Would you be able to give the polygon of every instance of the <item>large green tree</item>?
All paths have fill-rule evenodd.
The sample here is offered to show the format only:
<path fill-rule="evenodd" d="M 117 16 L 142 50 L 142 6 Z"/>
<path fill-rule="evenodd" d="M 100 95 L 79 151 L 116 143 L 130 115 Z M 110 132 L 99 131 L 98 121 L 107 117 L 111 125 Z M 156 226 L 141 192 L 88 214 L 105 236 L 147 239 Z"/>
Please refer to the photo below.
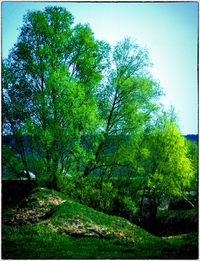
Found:
<path fill-rule="evenodd" d="M 126 153 L 131 143 L 135 145 L 130 148 L 136 150 L 139 145 L 141 139 L 141 135 L 148 130 L 149 127 L 152 123 L 156 114 L 160 107 L 157 102 L 161 95 L 162 91 L 157 82 L 153 79 L 148 71 L 151 64 L 150 64 L 147 51 L 131 41 L 128 38 L 116 44 L 111 53 L 110 57 L 110 66 L 107 70 L 104 78 L 98 90 L 98 107 L 101 120 L 101 125 L 99 139 L 94 150 L 94 157 L 89 163 L 84 172 L 85 177 L 92 171 L 103 167 L 107 172 L 109 167 L 126 167 L 129 163 Z"/>
<path fill-rule="evenodd" d="M 92 32 L 88 25 L 73 25 L 73 18 L 71 14 L 64 9 L 59 7 L 48 7 L 43 11 L 28 12 L 25 16 L 23 25 L 17 42 L 11 51 L 8 58 L 3 64 L 3 127 L 5 132 L 15 135 L 17 137 L 28 135 L 32 137 L 32 142 L 38 147 L 37 152 L 43 160 L 45 168 L 45 172 L 49 175 L 51 184 L 56 183 L 56 173 L 62 171 L 65 165 L 72 167 L 77 171 L 90 157 L 86 144 L 80 143 L 83 136 L 90 135 L 98 126 L 97 108 L 95 96 L 97 87 L 102 78 L 102 72 L 104 69 L 109 48 L 104 42 L 95 40 Z"/>

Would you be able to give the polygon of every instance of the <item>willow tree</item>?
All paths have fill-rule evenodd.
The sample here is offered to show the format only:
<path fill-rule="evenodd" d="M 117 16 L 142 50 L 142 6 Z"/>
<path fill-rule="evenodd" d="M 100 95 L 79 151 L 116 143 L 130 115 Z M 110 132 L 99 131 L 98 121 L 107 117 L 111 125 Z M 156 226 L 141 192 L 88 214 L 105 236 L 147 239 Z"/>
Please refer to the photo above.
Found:
<path fill-rule="evenodd" d="M 48 7 L 43 11 L 37 11 L 29 12 L 24 16 L 23 25 L 17 41 L 10 53 L 8 59 L 4 61 L 3 86 L 3 101 L 5 106 L 3 127 L 5 131 L 13 135 L 18 131 L 18 137 L 27 135 L 32 137 L 32 141 L 35 145 L 35 150 L 43 164 L 43 171 L 49 175 L 51 184 L 55 184 L 56 180 L 56 173 L 63 171 L 65 164 L 76 171 L 90 159 L 90 155 L 87 149 L 87 145 L 81 143 L 81 138 L 90 135 L 98 125 L 98 121 L 95 96 L 97 86 L 102 78 L 102 72 L 105 67 L 106 58 L 109 48 L 104 42 L 95 40 L 92 31 L 88 25 L 73 25 L 73 18 L 71 14 L 63 8 L 57 7 Z"/>
<path fill-rule="evenodd" d="M 89 163 L 84 172 L 85 177 L 94 170 L 113 167 L 128 166 L 130 162 L 128 160 L 126 152 L 132 143 L 135 147 L 131 146 L 131 152 L 141 146 L 141 138 L 144 132 L 148 131 L 148 127 L 153 123 L 156 112 L 161 108 L 157 102 L 162 94 L 162 91 L 159 85 L 152 77 L 149 72 L 150 63 L 147 51 L 128 39 L 124 39 L 124 40 L 116 44 L 111 53 L 110 58 L 110 66 L 107 70 L 104 78 L 98 90 L 98 110 L 101 118 L 100 137 L 99 141 L 97 143 L 93 158 Z"/>

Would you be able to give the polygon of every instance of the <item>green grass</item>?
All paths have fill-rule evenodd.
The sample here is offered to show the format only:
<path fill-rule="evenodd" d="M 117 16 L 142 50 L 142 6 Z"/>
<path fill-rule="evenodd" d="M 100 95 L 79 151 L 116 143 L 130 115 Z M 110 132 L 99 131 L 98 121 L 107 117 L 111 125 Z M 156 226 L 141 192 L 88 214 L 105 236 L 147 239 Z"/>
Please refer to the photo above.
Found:
<path fill-rule="evenodd" d="M 111 258 L 122 259 L 155 258 L 164 258 L 168 259 L 170 258 L 177 259 L 175 258 L 184 259 L 197 258 L 197 235 L 193 234 L 178 236 L 170 238 L 164 238 L 153 237 L 146 239 L 145 237 L 140 241 L 136 243 L 128 240 L 121 240 L 117 239 L 113 240 L 107 240 L 94 237 L 90 237 L 74 238 L 67 235 L 63 235 L 52 231 L 45 226 L 39 225 L 41 226 L 28 226 L 17 228 L 3 226 L 3 241 L 2 250 L 4 259 L 18 259 L 22 258 L 29 259 L 41 259 L 45 258 L 52 259 L 57 259 L 61 258 L 66 259 L 96 259 L 100 258 L 107 259 Z"/>
<path fill-rule="evenodd" d="M 36 224 L 24 224 L 21 226 L 17 225 L 17 218 L 14 225 L 2 225 L 2 257 L 5 259 L 128 259 L 149 258 L 184 259 L 197 258 L 198 240 L 198 235 L 194 233 L 185 235 L 163 238 L 154 236 L 142 229 L 122 218 L 107 215 L 92 209 L 64 196 L 64 195 L 56 192 L 44 189 L 37 189 L 30 197 L 25 200 L 26 204 L 21 204 L 24 206 L 20 213 L 26 215 L 32 206 L 37 209 L 37 213 L 44 210 L 44 204 L 48 205 L 47 209 L 51 215 L 44 219 L 40 214 Z M 7 212 L 10 216 L 17 215 L 19 208 Z M 59 198 L 65 201 L 57 205 L 55 204 Z M 52 212 L 53 207 L 56 210 Z"/>

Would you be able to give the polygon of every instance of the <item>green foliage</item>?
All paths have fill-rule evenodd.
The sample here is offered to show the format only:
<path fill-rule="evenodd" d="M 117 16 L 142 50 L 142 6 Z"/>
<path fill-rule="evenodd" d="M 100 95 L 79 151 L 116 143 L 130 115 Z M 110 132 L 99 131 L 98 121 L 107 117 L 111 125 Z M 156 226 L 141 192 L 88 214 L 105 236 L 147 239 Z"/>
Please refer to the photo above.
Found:
<path fill-rule="evenodd" d="M 92 32 L 88 25 L 83 25 L 79 24 L 73 27 L 73 18 L 71 14 L 64 9 L 59 7 L 48 7 L 43 11 L 38 11 L 28 12 L 24 19 L 24 24 L 17 42 L 11 51 L 8 59 L 4 61 L 3 69 L 4 119 L 4 130 L 12 133 L 15 137 L 16 131 L 20 131 L 20 135 L 29 135 L 35 147 L 39 146 L 37 158 L 39 165 L 42 161 L 45 165 L 45 169 L 42 168 L 43 175 L 49 176 L 51 183 L 55 181 L 58 168 L 62 172 L 64 168 L 75 171 L 84 166 L 91 156 L 86 150 L 87 144 L 82 144 L 81 139 L 86 135 L 91 135 L 98 125 L 98 117 L 96 111 L 96 102 L 95 98 L 97 86 L 102 77 L 102 71 L 105 66 L 105 56 L 110 48 L 104 42 L 95 40 Z M 25 157 L 26 165 L 30 165 Z M 13 122 L 19 122 L 15 125 Z M 37 169 L 41 166 L 37 165 Z"/>
<path fill-rule="evenodd" d="M 79 200 L 81 202 L 95 209 L 103 211 L 107 213 L 111 213 L 113 208 L 113 202 L 114 200 L 117 196 L 117 192 L 114 188 L 111 182 L 107 181 L 102 181 L 98 178 L 92 177 L 88 177 L 85 179 L 81 181 L 75 177 L 76 178 L 67 178 L 62 180 L 60 190 L 66 193 L 72 197 Z"/>
<path fill-rule="evenodd" d="M 197 143 L 193 141 L 185 140 L 185 141 L 187 148 L 187 156 L 190 160 L 191 161 L 194 173 L 192 184 L 192 190 L 196 190 L 197 188 L 198 172 L 198 145 Z"/>
<path fill-rule="evenodd" d="M 159 190 L 166 195 L 173 196 L 182 196 L 186 189 L 190 189 L 191 181 L 193 177 L 193 171 L 191 163 L 187 155 L 187 149 L 184 138 L 180 134 L 178 130 L 168 123 L 165 127 L 164 131 L 154 134 L 151 138 L 152 150 L 151 155 L 151 159 L 152 164 L 149 162 L 148 166 L 152 166 L 150 174 L 149 183 L 149 187 Z"/>
<path fill-rule="evenodd" d="M 138 161 L 140 168 L 140 172 L 146 179 L 146 184 L 144 188 L 144 196 L 149 198 L 154 207 L 158 207 L 164 199 L 187 197 L 186 190 L 191 190 L 191 183 L 194 179 L 194 173 L 192 164 L 188 156 L 188 149 L 184 139 L 177 128 L 176 121 L 173 110 L 167 114 L 165 113 L 158 118 L 157 122 L 148 135 L 146 135 L 141 151 L 142 156 Z"/>
<path fill-rule="evenodd" d="M 16 178 L 18 173 L 24 168 L 23 163 L 20 157 L 16 155 L 16 154 L 10 146 L 4 145 L 3 145 L 2 149 L 2 153 L 3 157 L 2 158 L 3 166 L 3 170 L 6 174 L 5 178 L 9 178 L 14 179 Z"/>
<path fill-rule="evenodd" d="M 132 179 L 127 180 L 127 178 L 110 178 L 112 179 L 102 178 L 89 176 L 80 182 L 80 179 L 77 179 L 77 177 L 63 178 L 60 184 L 60 190 L 65 193 L 82 203 L 95 209 L 113 215 L 124 217 L 130 220 L 132 220 L 136 213 L 138 208 L 138 202 L 140 198 L 140 194 L 137 192 L 141 191 L 143 184 L 143 179 L 138 178 Z"/>
<path fill-rule="evenodd" d="M 116 44 L 111 53 L 111 65 L 108 69 L 107 73 L 98 91 L 98 98 L 99 112 L 102 120 L 101 135 L 95 154 L 94 160 L 89 162 L 88 167 L 90 171 L 85 171 L 85 176 L 95 169 L 105 167 L 111 172 L 120 165 L 127 166 L 130 164 L 130 160 L 126 157 L 130 150 L 136 150 L 137 146 L 140 146 L 138 141 L 145 130 L 149 125 L 153 116 L 159 109 L 157 101 L 162 94 L 162 92 L 158 84 L 151 76 L 148 71 L 150 64 L 147 51 L 139 47 L 137 44 L 133 43 L 128 39 L 124 39 L 124 40 Z M 135 148 L 129 146 L 130 142 L 135 145 Z M 113 153 L 106 153 L 110 150 Z"/>

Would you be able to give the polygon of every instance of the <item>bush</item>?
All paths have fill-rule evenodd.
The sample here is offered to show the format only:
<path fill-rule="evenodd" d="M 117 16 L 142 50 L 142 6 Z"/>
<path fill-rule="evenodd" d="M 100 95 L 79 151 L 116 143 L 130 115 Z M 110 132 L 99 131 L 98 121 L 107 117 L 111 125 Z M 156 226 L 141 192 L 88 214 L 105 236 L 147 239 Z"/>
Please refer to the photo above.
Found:
<path fill-rule="evenodd" d="M 119 196 L 115 198 L 114 203 L 114 207 L 113 214 L 120 216 L 121 216 L 127 219 L 132 220 L 135 215 L 137 211 L 137 208 L 135 203 L 131 197 L 126 195 L 122 196 L 118 195 Z"/>
<path fill-rule="evenodd" d="M 108 179 L 102 179 L 98 177 L 88 177 L 84 179 L 73 177 L 63 177 L 60 181 L 60 190 L 70 196 L 79 201 L 80 203 L 85 204 L 95 209 L 103 212 L 108 214 L 121 216 L 130 220 L 132 219 L 135 214 L 137 210 L 136 203 L 134 202 L 134 198 L 130 196 L 132 194 L 134 197 L 135 195 L 129 185 L 125 186 L 122 192 L 120 189 L 120 179 L 116 180 Z M 129 183 L 130 186 L 130 180 Z"/>

